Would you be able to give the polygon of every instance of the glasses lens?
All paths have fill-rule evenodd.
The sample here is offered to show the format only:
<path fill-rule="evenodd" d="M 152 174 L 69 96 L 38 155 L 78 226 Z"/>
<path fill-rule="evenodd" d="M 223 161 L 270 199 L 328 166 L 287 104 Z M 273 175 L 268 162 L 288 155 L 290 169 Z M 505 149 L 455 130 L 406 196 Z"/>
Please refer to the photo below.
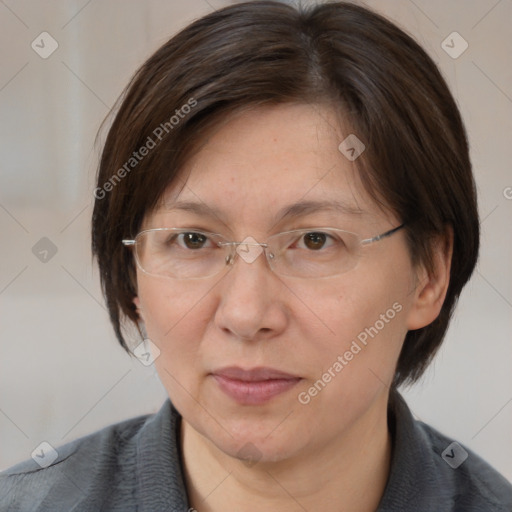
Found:
<path fill-rule="evenodd" d="M 170 228 L 143 231 L 136 237 L 136 254 L 139 265 L 144 272 L 152 275 L 176 278 L 192 278 L 207 277 L 218 273 L 227 262 L 226 257 L 226 248 L 217 244 L 222 240 L 218 235 L 192 230 L 185 230 Z"/>
<path fill-rule="evenodd" d="M 351 269 L 356 265 L 359 254 L 359 240 L 357 235 L 342 230 L 330 229 L 324 229 L 310 230 L 296 230 L 276 235 L 269 239 L 269 251 L 271 266 L 276 273 L 295 277 L 314 278 L 327 277 L 341 274 Z"/>
<path fill-rule="evenodd" d="M 232 245 L 224 240 L 220 235 L 191 229 L 160 228 L 143 231 L 136 238 L 136 257 L 139 267 L 148 274 L 179 279 L 210 277 L 220 272 L 231 262 Z M 278 234 L 269 238 L 267 252 L 270 266 L 277 274 L 305 278 L 317 278 L 334 276 L 345 273 L 356 266 L 360 253 L 360 244 L 358 235 L 343 230 L 328 228 L 295 230 Z"/>

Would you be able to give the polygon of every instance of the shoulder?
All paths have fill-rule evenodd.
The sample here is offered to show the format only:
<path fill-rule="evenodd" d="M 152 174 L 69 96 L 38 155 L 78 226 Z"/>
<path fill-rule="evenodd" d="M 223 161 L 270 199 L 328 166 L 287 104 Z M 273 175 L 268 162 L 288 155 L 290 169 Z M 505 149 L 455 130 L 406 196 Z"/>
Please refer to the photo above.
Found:
<path fill-rule="evenodd" d="M 444 435 L 434 428 L 422 422 L 417 422 L 418 429 L 424 434 L 431 451 L 431 455 L 439 474 L 453 493 L 456 510 L 471 512 L 484 510 L 488 511 L 510 512 L 512 508 L 512 484 L 506 479 L 488 463 L 470 449 Z"/>
<path fill-rule="evenodd" d="M 490 465 L 468 448 L 444 435 L 431 426 L 414 419 L 408 406 L 399 394 L 395 393 L 391 396 L 388 411 L 388 422 L 393 442 L 392 458 L 389 478 L 378 512 L 394 512 L 398 510 L 414 510 L 418 512 L 494 512 L 510 512 L 512 508 L 512 485 Z"/>
<path fill-rule="evenodd" d="M 141 416 L 105 428 L 95 433 L 54 449 L 49 446 L 42 446 L 40 454 L 35 453 L 34 458 L 19 464 L 0 474 L 0 511 L 49 510 L 70 510 L 80 503 L 88 503 L 84 510 L 101 509 L 105 499 L 114 489 L 121 495 L 130 493 L 136 476 L 134 466 L 136 461 L 137 439 L 141 431 L 152 416 Z M 38 508 L 34 509 L 34 504 L 38 504 Z"/>

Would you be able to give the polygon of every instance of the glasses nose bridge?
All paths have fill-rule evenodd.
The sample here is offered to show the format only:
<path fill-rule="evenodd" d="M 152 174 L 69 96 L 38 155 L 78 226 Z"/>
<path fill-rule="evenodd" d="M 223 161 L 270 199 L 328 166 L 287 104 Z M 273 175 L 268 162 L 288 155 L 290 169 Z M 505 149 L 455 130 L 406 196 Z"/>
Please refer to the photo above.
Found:
<path fill-rule="evenodd" d="M 259 257 L 263 252 L 271 270 L 273 270 L 271 265 L 269 253 L 267 251 L 270 247 L 268 243 L 264 242 L 263 243 L 257 242 L 253 237 L 248 237 L 243 241 L 239 242 L 233 241 L 219 242 L 219 245 L 225 247 L 228 251 L 224 260 L 229 264 L 234 264 L 237 255 L 247 263 L 251 263 Z"/>

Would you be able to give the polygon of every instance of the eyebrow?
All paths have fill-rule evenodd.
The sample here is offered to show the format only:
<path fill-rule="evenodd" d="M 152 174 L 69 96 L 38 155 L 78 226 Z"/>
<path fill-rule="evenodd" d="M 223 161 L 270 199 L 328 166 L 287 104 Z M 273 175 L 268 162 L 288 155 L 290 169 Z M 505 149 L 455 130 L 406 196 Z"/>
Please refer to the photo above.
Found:
<path fill-rule="evenodd" d="M 338 200 L 324 200 L 322 201 L 302 201 L 283 207 L 277 214 L 275 218 L 276 222 L 292 217 L 298 217 L 322 211 L 335 211 L 344 215 L 360 215 L 364 213 L 362 209 L 354 205 L 351 205 Z"/>
<path fill-rule="evenodd" d="M 302 201 L 288 205 L 280 209 L 273 219 L 274 224 L 293 217 L 302 217 L 311 214 L 324 211 L 334 211 L 344 215 L 357 216 L 366 213 L 360 207 L 337 200 L 326 200 L 316 201 L 311 200 L 307 201 Z M 225 219 L 223 213 L 217 208 L 206 205 L 205 203 L 192 201 L 179 201 L 174 203 L 165 205 L 165 210 L 170 211 L 177 210 L 190 212 L 203 216 L 215 217 L 221 220 Z"/>

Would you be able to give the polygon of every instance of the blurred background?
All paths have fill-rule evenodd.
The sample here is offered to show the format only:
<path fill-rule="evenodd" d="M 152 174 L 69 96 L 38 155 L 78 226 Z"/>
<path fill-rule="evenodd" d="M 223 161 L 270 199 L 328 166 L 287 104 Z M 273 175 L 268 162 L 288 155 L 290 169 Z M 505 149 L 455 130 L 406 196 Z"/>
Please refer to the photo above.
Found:
<path fill-rule="evenodd" d="M 0 470 L 28 457 L 43 440 L 55 446 L 125 418 L 156 411 L 167 396 L 153 368 L 128 355 L 117 345 L 102 299 L 97 272 L 91 259 L 89 226 L 98 153 L 94 140 L 100 125 L 136 68 L 174 33 L 194 19 L 233 2 L 218 0 L 0 0 L 0 292 Z M 478 269 L 462 296 L 444 346 L 420 384 L 403 392 L 416 416 L 476 451 L 512 481 L 512 171 L 512 40 L 510 28 L 512 2 L 508 0 L 370 0 L 362 3 L 391 18 L 420 42 L 440 67 L 455 95 L 469 131 L 475 174 L 479 189 L 482 230 L 482 250 Z"/>

